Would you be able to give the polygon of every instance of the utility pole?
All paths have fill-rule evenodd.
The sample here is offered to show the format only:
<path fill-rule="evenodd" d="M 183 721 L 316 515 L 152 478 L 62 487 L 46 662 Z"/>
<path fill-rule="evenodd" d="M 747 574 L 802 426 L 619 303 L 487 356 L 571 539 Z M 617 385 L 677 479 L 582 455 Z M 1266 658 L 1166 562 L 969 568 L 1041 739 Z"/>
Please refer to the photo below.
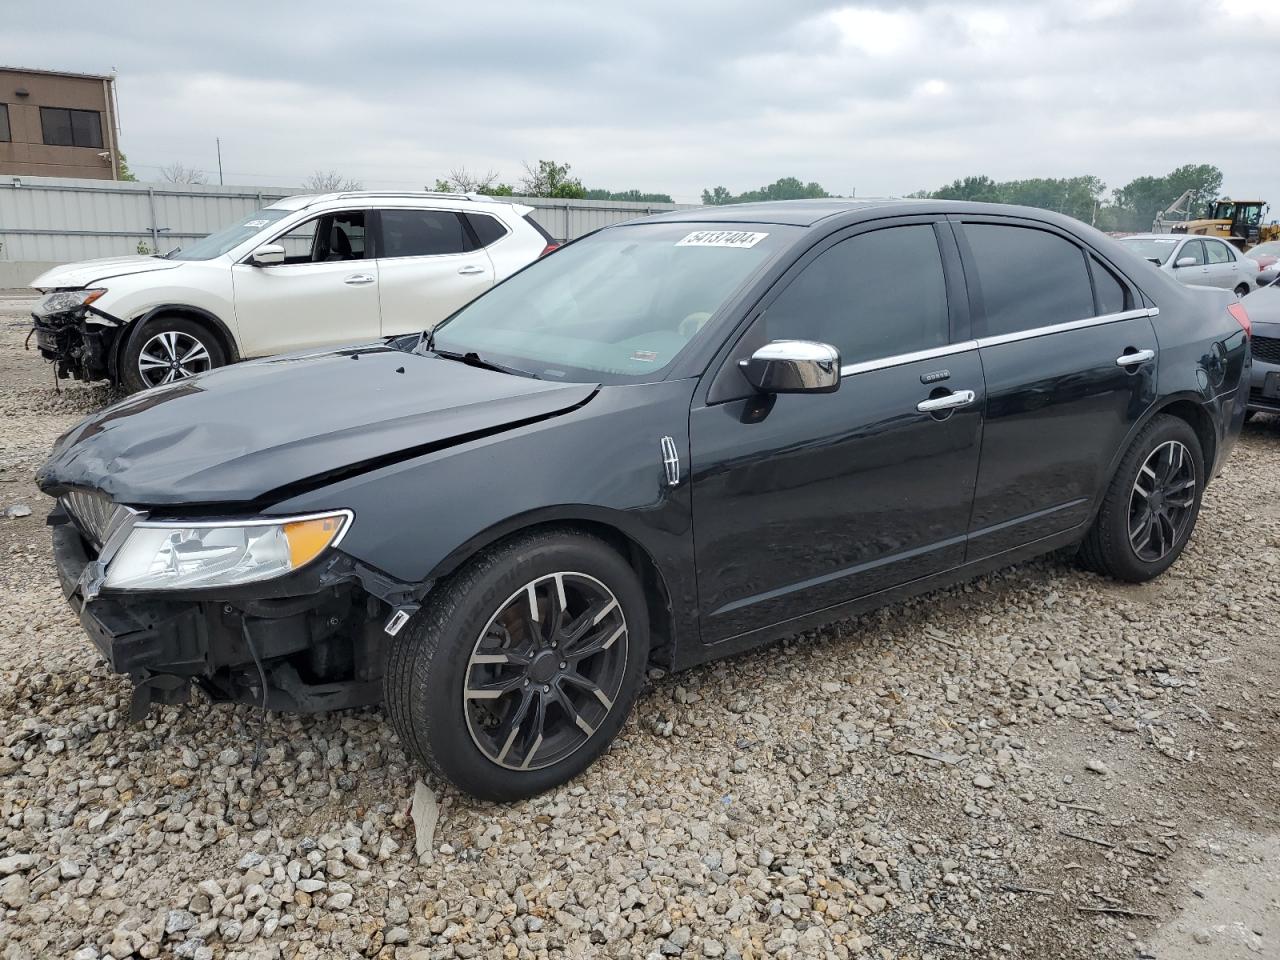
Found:
<path fill-rule="evenodd" d="M 220 143 L 220 138 L 215 138 L 217 152 L 217 156 L 219 179 L 219 184 L 223 186 L 223 178 L 222 163 Z"/>

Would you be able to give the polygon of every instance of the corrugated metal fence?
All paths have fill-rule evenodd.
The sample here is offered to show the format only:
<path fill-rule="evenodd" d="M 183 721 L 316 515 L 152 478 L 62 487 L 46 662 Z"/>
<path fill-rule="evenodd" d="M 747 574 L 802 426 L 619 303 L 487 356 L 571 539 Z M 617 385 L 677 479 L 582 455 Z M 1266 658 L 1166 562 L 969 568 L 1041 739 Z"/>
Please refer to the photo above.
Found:
<path fill-rule="evenodd" d="M 157 251 L 164 253 L 202 237 L 277 199 L 304 191 L 296 189 L 136 183 L 37 177 L 0 177 L 0 265 L 8 263 L 10 276 L 19 262 L 43 265 L 93 258 Z M 678 207 L 674 204 L 520 198 L 513 198 L 536 208 L 534 218 L 554 237 L 569 240 L 608 224 Z"/>

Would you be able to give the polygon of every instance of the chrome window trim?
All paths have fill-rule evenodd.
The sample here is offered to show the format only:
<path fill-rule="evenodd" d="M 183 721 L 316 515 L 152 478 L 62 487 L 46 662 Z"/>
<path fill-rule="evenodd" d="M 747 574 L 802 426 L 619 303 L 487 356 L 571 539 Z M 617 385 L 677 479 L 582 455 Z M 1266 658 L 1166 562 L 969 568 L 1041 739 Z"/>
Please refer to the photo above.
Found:
<path fill-rule="evenodd" d="M 983 338 L 978 338 L 977 343 L 980 348 L 1028 339 L 1032 339 L 1051 334 L 1113 323 L 1133 319 L 1158 316 L 1159 312 L 1158 308 L 1140 308 L 1131 310 L 1089 318 Z"/>
<path fill-rule="evenodd" d="M 842 377 L 948 356 L 981 348 L 1122 321 L 1146 317 L 1153 318 L 1159 315 L 1159 307 L 1136 309 L 989 337 L 973 339 L 926 350 L 891 356 L 874 360 L 842 365 L 841 370 Z"/>
<path fill-rule="evenodd" d="M 841 367 L 841 376 L 846 377 L 861 373 L 903 365 L 915 362 L 948 356 L 977 349 L 979 343 L 975 340 L 968 340 L 925 350 L 891 356 L 875 360 L 843 365 Z"/>

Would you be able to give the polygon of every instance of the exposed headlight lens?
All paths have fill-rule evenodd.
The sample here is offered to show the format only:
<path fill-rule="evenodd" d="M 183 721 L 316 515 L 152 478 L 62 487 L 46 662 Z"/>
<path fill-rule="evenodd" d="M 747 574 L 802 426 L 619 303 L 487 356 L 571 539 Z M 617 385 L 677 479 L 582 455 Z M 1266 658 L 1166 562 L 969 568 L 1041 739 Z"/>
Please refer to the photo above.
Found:
<path fill-rule="evenodd" d="M 191 524 L 160 522 L 139 523 L 107 565 L 105 589 L 183 589 L 235 585 L 277 577 L 301 568 L 339 541 L 353 516 L 346 510 L 337 513 L 291 519 L 220 524 Z"/>
<path fill-rule="evenodd" d="M 93 288 L 82 290 L 58 291 L 47 294 L 38 304 L 35 312 L 45 316 L 65 312 L 91 304 L 108 291 L 104 288 Z"/>

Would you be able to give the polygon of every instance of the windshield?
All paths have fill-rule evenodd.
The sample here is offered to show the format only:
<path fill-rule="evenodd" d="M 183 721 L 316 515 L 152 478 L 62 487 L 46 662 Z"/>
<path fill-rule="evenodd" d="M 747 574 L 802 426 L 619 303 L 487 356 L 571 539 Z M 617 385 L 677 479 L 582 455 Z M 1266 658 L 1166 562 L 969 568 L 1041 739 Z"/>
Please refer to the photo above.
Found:
<path fill-rule="evenodd" d="M 259 232 L 264 228 L 295 211 L 282 209 L 266 208 L 253 212 L 236 223 L 193 243 L 189 246 L 169 255 L 167 259 L 185 261 L 198 261 L 211 260 L 224 254 Z"/>
<path fill-rule="evenodd" d="M 435 351 L 460 354 L 475 353 L 482 359 L 542 378 L 565 381 L 623 383 L 657 379 L 733 294 L 796 235 L 798 227 L 749 224 L 654 223 L 606 229 L 556 251 L 469 304 L 436 329 L 432 345 Z"/>
<path fill-rule="evenodd" d="M 1280 256 L 1280 240 L 1276 240 L 1256 245 L 1248 250 L 1245 255 L 1250 257 L 1254 257 L 1263 255 L 1268 256 Z"/>
<path fill-rule="evenodd" d="M 1120 241 L 1131 251 L 1146 259 L 1155 261 L 1160 264 L 1164 264 L 1176 248 L 1181 238 L 1171 237 L 1169 238 L 1125 238 Z"/>

